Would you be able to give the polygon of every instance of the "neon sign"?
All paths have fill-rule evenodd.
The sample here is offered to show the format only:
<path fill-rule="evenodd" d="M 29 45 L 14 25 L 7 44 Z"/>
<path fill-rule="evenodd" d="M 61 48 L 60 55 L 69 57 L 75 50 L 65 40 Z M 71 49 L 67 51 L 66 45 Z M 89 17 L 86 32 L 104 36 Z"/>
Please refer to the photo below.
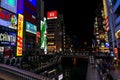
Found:
<path fill-rule="evenodd" d="M 37 29 L 36 25 L 32 24 L 33 23 L 26 22 L 26 31 L 31 33 L 36 34 L 37 30 Z"/>
<path fill-rule="evenodd" d="M 19 14 L 18 15 L 18 31 L 17 35 L 18 33 L 17 40 L 17 51 L 16 56 L 22 56 L 22 44 L 23 32 L 23 17 L 24 19 L 23 15 Z"/>
<path fill-rule="evenodd" d="M 0 25 L 14 29 L 17 29 L 17 16 L 1 8 L 0 9 Z"/>
<path fill-rule="evenodd" d="M 7 41 L 12 42 L 16 42 L 16 36 L 14 35 L 10 35 L 6 32 L 4 33 L 0 33 L 0 41 Z"/>
<path fill-rule="evenodd" d="M 17 12 L 17 0 L 1 0 L 1 7 L 5 8 L 6 9 L 15 13 Z"/>
<path fill-rule="evenodd" d="M 15 47 L 16 39 L 16 34 L 11 32 L 10 33 L 4 32 L 5 33 L 0 33 L 0 44 L 7 45 L 14 45 Z"/>
<path fill-rule="evenodd" d="M 23 14 L 23 8 L 24 0 L 18 0 L 17 4 L 18 2 L 17 7 L 17 13 L 19 14 Z"/>

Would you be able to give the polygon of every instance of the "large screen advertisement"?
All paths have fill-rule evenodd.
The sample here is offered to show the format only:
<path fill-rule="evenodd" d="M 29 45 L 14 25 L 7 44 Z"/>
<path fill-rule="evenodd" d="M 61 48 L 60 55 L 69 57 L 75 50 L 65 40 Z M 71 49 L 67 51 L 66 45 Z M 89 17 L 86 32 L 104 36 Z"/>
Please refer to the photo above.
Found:
<path fill-rule="evenodd" d="M 35 25 L 31 23 L 26 21 L 26 31 L 31 33 L 36 34 L 37 30 L 37 29 L 36 25 Z"/>
<path fill-rule="evenodd" d="M 16 46 L 16 33 L 12 32 L 0 32 L 0 45 L 12 46 Z"/>
<path fill-rule="evenodd" d="M 24 12 L 25 20 L 30 22 L 34 24 L 36 24 L 36 15 L 37 17 L 36 8 L 36 0 L 24 0 Z"/>
<path fill-rule="evenodd" d="M 26 11 L 24 11 L 25 20 L 30 22 L 34 24 L 36 24 L 36 17 L 33 15 Z"/>
<path fill-rule="evenodd" d="M 12 12 L 16 13 L 17 11 L 17 0 L 1 0 L 1 2 L 0 6 Z"/>
<path fill-rule="evenodd" d="M 10 28 L 15 29 L 17 29 L 17 16 L 16 15 L 5 10 L 1 8 L 0 9 L 0 25 Z"/>

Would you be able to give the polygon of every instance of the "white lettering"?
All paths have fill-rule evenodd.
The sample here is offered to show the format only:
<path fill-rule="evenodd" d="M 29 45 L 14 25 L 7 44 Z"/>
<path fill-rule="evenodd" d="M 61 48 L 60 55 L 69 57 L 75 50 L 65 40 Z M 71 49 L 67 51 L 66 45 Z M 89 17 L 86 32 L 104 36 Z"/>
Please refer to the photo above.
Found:
<path fill-rule="evenodd" d="M 16 42 L 16 36 L 14 35 L 10 35 L 6 32 L 4 33 L 0 33 L 0 41 L 5 41 L 12 42 Z"/>

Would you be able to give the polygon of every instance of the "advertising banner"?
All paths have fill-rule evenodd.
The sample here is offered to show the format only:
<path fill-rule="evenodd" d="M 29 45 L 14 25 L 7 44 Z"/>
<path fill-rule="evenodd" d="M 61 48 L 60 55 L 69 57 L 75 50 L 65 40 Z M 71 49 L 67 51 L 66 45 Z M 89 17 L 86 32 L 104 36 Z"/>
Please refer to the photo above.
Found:
<path fill-rule="evenodd" d="M 17 11 L 17 0 L 1 0 L 1 2 L 0 6 L 12 12 L 16 13 Z"/>
<path fill-rule="evenodd" d="M 24 18 L 22 14 L 18 14 L 18 27 L 17 40 L 17 51 L 16 56 L 22 56 L 22 52 L 23 40 L 23 19 L 24 21 L 23 17 Z"/>
<path fill-rule="evenodd" d="M 17 3 L 17 14 L 23 14 L 24 6 L 24 0 L 18 0 Z"/>
<path fill-rule="evenodd" d="M 37 29 L 36 25 L 35 25 L 31 23 L 26 21 L 26 31 L 31 33 L 36 34 L 37 30 Z"/>
<path fill-rule="evenodd" d="M 36 0 L 24 0 L 24 15 L 25 17 L 24 18 L 25 20 L 30 22 L 34 24 L 36 24 L 36 20 L 37 22 L 36 17 L 37 16 L 36 9 Z"/>
<path fill-rule="evenodd" d="M 17 29 L 17 16 L 16 15 L 5 10 L 1 8 L 0 9 L 0 25 L 10 28 L 15 29 Z"/>
<path fill-rule="evenodd" d="M 47 12 L 47 19 L 57 19 L 58 13 L 57 15 L 57 11 L 49 11 L 51 12 Z"/>
<path fill-rule="evenodd" d="M 16 33 L 12 32 L 0 32 L 0 45 L 6 46 L 4 45 L 9 46 L 16 46 Z"/>
<path fill-rule="evenodd" d="M 46 22 L 46 18 L 44 18 L 44 21 L 41 21 L 41 29 L 40 30 L 41 34 L 40 32 L 41 36 L 40 34 L 41 42 L 40 40 L 41 48 L 42 50 L 43 48 L 45 52 L 47 48 L 47 31 L 46 30 L 47 26 Z"/>

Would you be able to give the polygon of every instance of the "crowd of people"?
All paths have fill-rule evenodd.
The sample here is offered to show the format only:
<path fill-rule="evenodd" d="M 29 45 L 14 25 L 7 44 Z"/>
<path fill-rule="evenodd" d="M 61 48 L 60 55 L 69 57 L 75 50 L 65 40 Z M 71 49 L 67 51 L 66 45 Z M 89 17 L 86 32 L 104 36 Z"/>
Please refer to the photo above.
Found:
<path fill-rule="evenodd" d="M 109 61 L 106 61 L 106 59 L 100 59 L 96 61 L 96 65 L 98 74 L 100 78 L 100 80 L 113 80 L 113 78 L 110 72 L 110 71 L 113 67 L 113 63 Z"/>

